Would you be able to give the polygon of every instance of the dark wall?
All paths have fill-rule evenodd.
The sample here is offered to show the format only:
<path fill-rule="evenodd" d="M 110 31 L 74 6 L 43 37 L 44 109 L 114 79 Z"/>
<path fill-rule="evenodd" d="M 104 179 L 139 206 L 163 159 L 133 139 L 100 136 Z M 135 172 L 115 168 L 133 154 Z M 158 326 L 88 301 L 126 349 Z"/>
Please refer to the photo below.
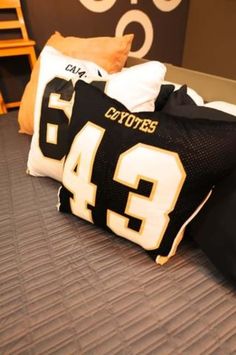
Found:
<path fill-rule="evenodd" d="M 188 20 L 186 35 L 185 48 L 183 58 L 183 65 L 187 68 L 193 69 L 225 77 L 236 80 L 236 0 L 191 0 L 190 2 Z"/>
<path fill-rule="evenodd" d="M 30 37 L 37 42 L 36 50 L 38 54 L 51 34 L 56 30 L 65 36 L 71 35 L 83 37 L 100 36 L 108 36 L 121 35 L 127 33 L 134 33 L 135 36 L 132 48 L 132 54 L 141 57 L 145 57 L 149 59 L 155 59 L 166 62 L 170 62 L 177 65 L 181 65 L 184 46 L 184 42 L 189 0 L 86 0 L 21 0 L 22 6 Z M 10 80 L 4 81 L 3 78 L 9 77 L 9 66 L 6 74 L 5 64 L 1 58 L 0 62 L 1 66 L 0 73 L 1 77 L 0 82 L 4 96 L 8 97 L 17 96 L 24 86 L 29 77 L 29 69 L 26 62 L 22 63 L 22 57 L 19 66 L 20 74 L 13 73 L 20 81 L 19 85 L 15 85 L 11 79 L 11 89 L 8 88 Z M 14 58 L 15 68 L 18 67 L 18 59 Z M 10 92 L 14 86 L 14 93 Z"/>

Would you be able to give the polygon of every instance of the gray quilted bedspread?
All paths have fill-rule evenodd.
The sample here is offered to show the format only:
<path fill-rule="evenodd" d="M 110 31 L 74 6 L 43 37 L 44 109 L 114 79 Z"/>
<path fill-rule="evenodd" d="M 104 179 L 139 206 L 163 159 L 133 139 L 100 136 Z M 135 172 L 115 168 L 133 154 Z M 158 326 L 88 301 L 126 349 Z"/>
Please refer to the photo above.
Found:
<path fill-rule="evenodd" d="M 211 264 L 201 250 L 189 240 L 183 243 L 174 257 L 164 267 L 157 266 L 144 251 L 137 246 L 70 215 L 60 213 L 56 210 L 58 183 L 48 178 L 36 178 L 26 174 L 26 164 L 30 141 L 30 137 L 18 133 L 17 112 L 0 116 L 0 326 L 0 354 L 158 354 L 224 355 L 236 353 L 236 304 L 235 289 Z"/>

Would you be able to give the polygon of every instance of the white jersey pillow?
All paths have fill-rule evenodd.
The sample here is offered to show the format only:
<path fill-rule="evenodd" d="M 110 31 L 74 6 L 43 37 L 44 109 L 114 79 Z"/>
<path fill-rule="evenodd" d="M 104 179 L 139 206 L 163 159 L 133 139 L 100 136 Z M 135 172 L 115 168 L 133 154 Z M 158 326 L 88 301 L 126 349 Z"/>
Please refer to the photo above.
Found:
<path fill-rule="evenodd" d="M 29 174 L 37 176 L 49 176 L 57 178 L 60 173 L 62 168 L 63 160 L 53 160 L 53 165 L 50 159 L 44 156 L 40 147 L 40 133 L 42 117 L 46 112 L 50 115 L 58 114 L 58 122 L 65 120 L 69 122 L 72 110 L 74 97 L 73 90 L 75 83 L 80 79 L 89 82 L 94 78 L 107 77 L 108 75 L 106 71 L 93 62 L 75 59 L 61 54 L 60 52 L 49 46 L 45 46 L 40 56 L 41 63 L 40 68 L 38 82 L 34 112 L 34 133 L 32 139 L 31 146 L 28 158 L 27 169 Z M 57 136 L 57 127 L 49 123 L 47 127 L 47 140 L 52 146 L 56 144 Z M 63 91 L 63 95 L 59 94 Z"/>

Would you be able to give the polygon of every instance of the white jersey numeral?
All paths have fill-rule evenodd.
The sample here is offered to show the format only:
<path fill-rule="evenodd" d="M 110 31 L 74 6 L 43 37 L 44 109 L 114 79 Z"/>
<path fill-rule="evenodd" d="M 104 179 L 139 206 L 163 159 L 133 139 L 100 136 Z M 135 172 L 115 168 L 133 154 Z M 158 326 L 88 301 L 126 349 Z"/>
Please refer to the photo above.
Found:
<path fill-rule="evenodd" d="M 128 227 L 129 218 L 108 210 L 107 220 L 107 224 L 116 234 L 121 235 L 147 249 L 154 249 L 158 248 L 167 227 L 169 220 L 169 214 L 174 208 L 185 178 L 185 173 L 180 160 L 177 154 L 172 152 L 155 147 L 143 144 L 138 144 L 122 154 L 121 153 L 113 179 L 136 190 L 141 179 L 152 183 L 152 188 L 149 198 L 132 192 L 129 193 L 125 211 L 125 214 L 142 220 L 141 228 L 138 232 L 133 230 Z"/>
<path fill-rule="evenodd" d="M 71 146 L 70 152 L 65 163 L 62 183 L 73 194 L 73 198 L 70 198 L 70 204 L 72 213 L 88 221 L 93 223 L 91 212 L 87 205 L 95 206 L 97 186 L 91 182 L 92 170 L 96 153 L 105 131 L 104 129 L 90 122 L 89 121 L 75 137 Z"/>

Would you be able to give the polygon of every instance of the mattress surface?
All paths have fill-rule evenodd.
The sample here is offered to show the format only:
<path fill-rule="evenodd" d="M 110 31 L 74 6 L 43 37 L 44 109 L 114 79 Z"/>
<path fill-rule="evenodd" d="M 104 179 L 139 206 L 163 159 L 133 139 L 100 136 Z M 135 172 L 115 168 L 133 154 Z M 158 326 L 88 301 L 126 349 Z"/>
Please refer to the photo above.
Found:
<path fill-rule="evenodd" d="M 30 142 L 30 137 L 18 133 L 17 112 L 13 112 L 0 116 L 0 311 L 0 354 L 174 354 L 220 354 L 224 355 L 236 353 L 236 304 L 235 289 L 214 267 L 199 248 L 188 239 L 179 247 L 177 255 L 162 267 L 155 264 L 144 251 L 136 245 L 115 236 L 71 215 L 64 214 L 57 211 L 57 192 L 59 184 L 50 178 L 36 178 L 26 174 L 26 165 Z"/>

